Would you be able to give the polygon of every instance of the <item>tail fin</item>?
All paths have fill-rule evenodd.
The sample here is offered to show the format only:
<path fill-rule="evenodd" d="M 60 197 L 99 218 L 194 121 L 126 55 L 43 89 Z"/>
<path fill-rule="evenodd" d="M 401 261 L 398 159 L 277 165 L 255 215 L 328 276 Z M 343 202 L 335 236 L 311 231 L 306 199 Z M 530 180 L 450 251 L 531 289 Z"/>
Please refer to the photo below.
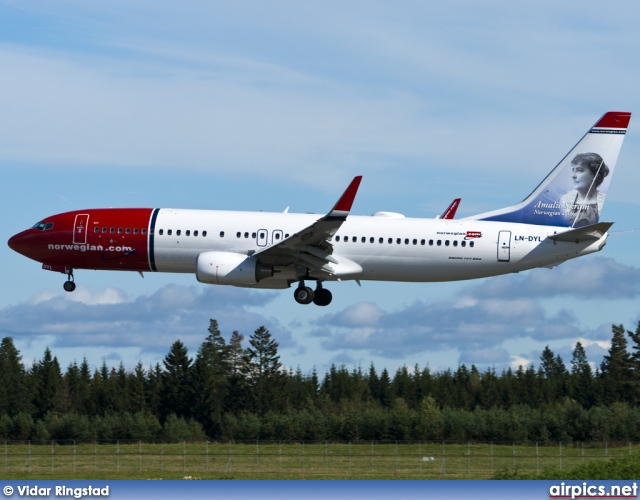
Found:
<path fill-rule="evenodd" d="M 607 112 L 599 120 L 526 199 L 516 205 L 470 217 L 470 219 L 495 221 L 516 222 L 540 225 L 571 227 L 581 227 L 599 222 L 601 211 L 631 115 L 627 112 Z"/>
<path fill-rule="evenodd" d="M 461 199 L 462 198 L 457 198 L 452 201 L 452 202 L 439 218 L 442 219 L 454 219 L 455 215 L 460 203 Z"/>

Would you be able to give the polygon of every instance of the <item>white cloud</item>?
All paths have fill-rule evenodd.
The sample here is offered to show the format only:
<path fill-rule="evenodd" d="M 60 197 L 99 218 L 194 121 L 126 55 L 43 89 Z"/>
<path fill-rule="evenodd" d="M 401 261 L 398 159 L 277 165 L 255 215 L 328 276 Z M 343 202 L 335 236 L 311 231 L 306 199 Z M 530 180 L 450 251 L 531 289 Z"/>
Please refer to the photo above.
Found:
<path fill-rule="evenodd" d="M 48 347 L 93 349 L 100 346 L 106 351 L 113 349 L 136 348 L 143 354 L 151 352 L 165 352 L 178 337 L 191 349 L 196 349 L 206 337 L 210 319 L 217 319 L 223 334 L 228 338 L 233 330 L 239 330 L 247 339 L 260 326 L 266 326 L 279 343 L 281 348 L 298 348 L 297 342 L 292 338 L 291 333 L 280 325 L 277 319 L 248 311 L 249 307 L 268 304 L 276 296 L 270 292 L 257 292 L 227 287 L 206 287 L 167 285 L 154 292 L 131 299 L 124 292 L 109 288 L 95 292 L 85 287 L 78 287 L 80 298 L 74 298 L 73 294 L 51 293 L 39 293 L 36 298 L 21 304 L 7 306 L 0 310 L 0 336 L 11 336 L 17 341 L 41 345 L 44 338 Z"/>
<path fill-rule="evenodd" d="M 320 338 L 322 347 L 327 350 L 367 351 L 377 356 L 396 359 L 412 355 L 457 349 L 462 362 L 468 363 L 508 365 L 515 362 L 502 344 L 518 339 L 539 342 L 570 342 L 574 346 L 578 339 L 590 339 L 582 345 L 606 346 L 604 339 L 611 338 L 610 326 L 604 325 L 591 329 L 581 326 L 572 310 L 562 308 L 551 314 L 545 310 L 541 301 L 569 295 L 582 298 L 586 295 L 582 287 L 562 286 L 563 282 L 584 268 L 584 274 L 594 277 L 594 283 L 590 284 L 591 297 L 616 298 L 621 292 L 637 286 L 635 282 L 636 269 L 603 257 L 564 265 L 565 272 L 555 273 L 545 269 L 535 270 L 517 275 L 496 277 L 479 285 L 471 284 L 458 293 L 455 300 L 442 299 L 430 302 L 419 302 L 391 312 L 368 303 L 354 304 L 337 313 L 323 316 L 316 320 L 316 336 Z M 555 276 L 556 282 L 547 279 L 548 275 Z M 607 289 L 600 293 L 596 285 Z"/>

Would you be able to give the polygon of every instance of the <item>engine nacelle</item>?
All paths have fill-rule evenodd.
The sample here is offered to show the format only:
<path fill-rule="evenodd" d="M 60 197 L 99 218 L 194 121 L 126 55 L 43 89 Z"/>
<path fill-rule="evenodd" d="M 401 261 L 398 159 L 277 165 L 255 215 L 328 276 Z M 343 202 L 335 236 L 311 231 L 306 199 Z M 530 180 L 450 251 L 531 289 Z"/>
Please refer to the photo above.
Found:
<path fill-rule="evenodd" d="M 258 259 L 241 254 L 226 252 L 203 252 L 198 256 L 196 264 L 196 277 L 201 283 L 243 286 L 254 285 L 263 279 L 271 277 L 274 275 L 273 267 L 261 263 Z"/>

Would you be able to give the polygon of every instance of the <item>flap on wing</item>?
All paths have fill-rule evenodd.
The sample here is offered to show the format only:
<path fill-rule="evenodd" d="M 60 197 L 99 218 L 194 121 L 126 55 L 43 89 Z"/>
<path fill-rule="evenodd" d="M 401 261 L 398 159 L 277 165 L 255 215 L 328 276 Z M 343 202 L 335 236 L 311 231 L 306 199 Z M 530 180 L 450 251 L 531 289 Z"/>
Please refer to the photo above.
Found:
<path fill-rule="evenodd" d="M 613 224 L 613 222 L 604 222 L 582 227 L 551 235 L 548 236 L 553 241 L 578 243 L 582 241 L 597 240 L 601 238 L 606 234 L 608 230 Z"/>

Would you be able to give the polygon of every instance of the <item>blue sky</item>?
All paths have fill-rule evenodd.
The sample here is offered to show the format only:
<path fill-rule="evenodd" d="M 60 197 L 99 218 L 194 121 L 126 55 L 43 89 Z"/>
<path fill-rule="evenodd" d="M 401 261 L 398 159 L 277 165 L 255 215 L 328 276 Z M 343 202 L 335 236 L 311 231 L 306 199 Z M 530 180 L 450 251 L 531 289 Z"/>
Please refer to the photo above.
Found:
<path fill-rule="evenodd" d="M 640 14 L 633 1 L 620 1 L 607 7 L 589 0 L 522 5 L 504 1 L 404 2 L 400 5 L 386 2 L 167 2 L 0 2 L 0 148 L 2 231 L 4 240 L 46 216 L 76 208 L 137 206 L 281 211 L 325 213 L 355 174 L 364 176 L 352 213 L 367 215 L 384 209 L 416 217 L 435 217 L 456 197 L 462 197 L 459 218 L 510 205 L 523 199 L 606 110 L 639 112 Z M 27 362 L 41 357 L 47 345 L 65 366 L 85 356 L 93 365 L 160 361 L 178 337 L 194 352 L 205 337 L 209 318 L 217 318 L 226 337 L 235 329 L 247 336 L 264 324 L 279 342 L 284 365 L 323 372 L 331 363 L 396 368 L 405 364 L 442 369 L 462 363 L 500 369 L 536 361 L 547 343 L 568 362 L 577 339 L 584 342 L 590 360 L 599 363 L 609 344 L 611 323 L 638 324 L 640 285 L 640 231 L 613 235 L 602 253 L 554 268 L 472 282 L 419 284 L 348 282 L 331 285 L 335 301 L 327 308 L 297 306 L 290 291 L 255 291 L 198 284 L 193 276 L 77 271 L 75 294 L 62 292 L 63 275 L 48 272 L 4 246 L 5 286 L 0 289 L 0 336 L 12 336 Z M 616 222 L 612 231 L 640 229 L 638 200 L 640 132 L 633 115 L 602 217 Z"/>

